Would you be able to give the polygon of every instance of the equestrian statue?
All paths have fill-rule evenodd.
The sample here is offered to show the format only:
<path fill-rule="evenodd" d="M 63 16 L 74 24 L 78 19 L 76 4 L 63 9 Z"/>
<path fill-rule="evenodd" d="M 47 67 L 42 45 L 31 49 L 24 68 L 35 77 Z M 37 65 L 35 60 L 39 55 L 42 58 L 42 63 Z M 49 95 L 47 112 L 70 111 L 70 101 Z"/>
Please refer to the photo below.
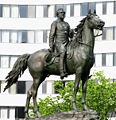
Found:
<path fill-rule="evenodd" d="M 103 30 L 103 27 L 105 23 L 100 19 L 98 15 L 96 15 L 96 11 L 95 10 L 92 14 L 90 10 L 89 9 L 87 16 L 83 18 L 74 30 L 70 30 L 70 27 L 68 23 L 64 21 L 65 12 L 61 9 L 57 10 L 57 15 L 58 19 L 52 23 L 51 27 L 50 36 L 50 49 L 44 49 L 37 51 L 32 54 L 24 54 L 19 57 L 15 63 L 12 69 L 8 74 L 6 78 L 7 85 L 5 86 L 4 91 L 10 87 L 15 83 L 17 82 L 19 77 L 23 74 L 26 69 L 28 68 L 31 75 L 33 79 L 33 83 L 31 87 L 28 91 L 27 94 L 27 98 L 26 102 L 25 111 L 26 118 L 29 118 L 28 109 L 29 111 L 29 105 L 31 97 L 33 98 L 34 109 L 34 113 L 36 114 L 38 118 L 41 116 L 38 110 L 37 105 L 36 96 L 37 98 L 37 92 L 38 88 L 40 85 L 45 79 L 47 77 L 51 75 L 57 75 L 61 77 L 62 80 L 65 76 L 75 74 L 75 78 L 74 93 L 72 97 L 73 108 L 74 112 L 79 110 L 77 105 L 76 104 L 76 97 L 79 87 L 80 80 L 82 80 L 82 102 L 85 111 L 89 111 L 89 109 L 86 104 L 86 97 L 87 81 L 89 77 L 90 69 L 91 69 L 93 65 L 95 60 L 94 55 L 94 44 L 95 42 L 94 29 Z"/>

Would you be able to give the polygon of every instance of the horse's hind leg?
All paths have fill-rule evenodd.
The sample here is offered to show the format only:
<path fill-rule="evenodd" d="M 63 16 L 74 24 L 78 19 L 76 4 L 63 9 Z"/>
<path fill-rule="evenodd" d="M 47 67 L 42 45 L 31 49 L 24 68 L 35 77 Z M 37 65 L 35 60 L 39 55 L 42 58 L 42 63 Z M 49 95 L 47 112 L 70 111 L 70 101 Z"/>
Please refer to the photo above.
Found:
<path fill-rule="evenodd" d="M 25 109 L 25 117 L 28 118 L 29 118 L 29 116 L 28 112 L 30 100 L 32 96 L 32 91 L 31 93 L 32 87 L 28 90 L 27 95 L 27 97 Z"/>
<path fill-rule="evenodd" d="M 39 75 L 39 78 L 34 78 L 34 82 L 32 88 L 32 94 L 34 107 L 34 113 L 38 116 L 36 117 L 41 117 L 41 115 L 38 111 L 36 98 L 37 96 L 37 91 L 40 84 L 44 81 L 46 76 L 44 75 Z"/>

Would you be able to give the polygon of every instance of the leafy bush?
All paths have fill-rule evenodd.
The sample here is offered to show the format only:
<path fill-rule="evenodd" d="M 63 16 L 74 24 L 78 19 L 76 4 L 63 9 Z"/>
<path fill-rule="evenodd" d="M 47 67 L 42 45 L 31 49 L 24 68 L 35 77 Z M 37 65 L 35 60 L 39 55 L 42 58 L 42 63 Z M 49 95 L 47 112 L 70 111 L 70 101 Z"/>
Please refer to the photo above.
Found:
<path fill-rule="evenodd" d="M 114 83 L 109 83 L 110 79 L 106 79 L 102 72 L 97 72 L 95 73 L 94 73 L 92 78 L 88 80 L 87 90 L 86 101 L 89 108 L 93 110 L 97 110 L 95 111 L 100 115 L 100 119 L 103 120 L 107 119 L 109 115 L 111 118 L 112 113 L 115 111 L 116 107 L 116 82 Z M 54 82 L 54 86 L 55 90 L 60 94 L 56 97 L 54 97 L 48 96 L 47 98 L 43 99 L 39 98 L 38 103 L 38 109 L 42 116 L 47 116 L 50 114 L 54 114 L 57 110 L 64 111 L 62 112 L 73 110 L 72 103 L 72 98 L 74 90 L 74 81 L 67 82 L 64 88 L 64 84 L 61 82 L 63 81 L 56 81 Z M 80 88 L 77 95 L 77 104 L 78 108 L 82 110 L 83 108 L 83 106 L 81 102 L 82 100 L 82 84 L 80 81 Z M 35 116 L 34 116 L 33 112 L 31 112 L 31 116 L 37 117 Z M 32 103 L 30 106 L 31 110 L 33 107 Z M 95 82 L 97 81 L 98 83 Z"/>

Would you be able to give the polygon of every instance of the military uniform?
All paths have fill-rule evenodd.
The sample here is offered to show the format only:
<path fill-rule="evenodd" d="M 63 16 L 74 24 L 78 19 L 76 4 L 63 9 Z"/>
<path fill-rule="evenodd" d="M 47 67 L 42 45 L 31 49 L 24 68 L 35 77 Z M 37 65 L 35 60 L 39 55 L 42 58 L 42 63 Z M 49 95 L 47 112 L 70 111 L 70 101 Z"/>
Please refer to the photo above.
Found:
<path fill-rule="evenodd" d="M 66 73 L 65 57 L 66 53 L 66 47 L 69 41 L 69 37 L 73 37 L 71 36 L 70 35 L 70 27 L 68 23 L 62 20 L 58 19 L 52 23 L 49 37 L 49 45 L 52 51 L 54 51 L 54 46 L 56 49 L 56 51 L 59 55 L 60 53 L 60 67 L 61 79 L 63 79 L 63 76 L 66 76 L 65 72 Z M 60 8 L 61 12 L 63 12 L 62 8 L 61 10 Z"/>
<path fill-rule="evenodd" d="M 69 41 L 68 36 L 69 38 L 69 33 L 70 27 L 68 23 L 63 21 L 64 22 L 60 22 L 61 21 L 57 20 L 53 22 L 51 26 L 51 29 L 49 37 L 49 42 L 50 48 L 54 47 L 52 46 L 55 45 L 57 52 L 60 53 L 66 52 L 66 45 L 67 45 Z"/>

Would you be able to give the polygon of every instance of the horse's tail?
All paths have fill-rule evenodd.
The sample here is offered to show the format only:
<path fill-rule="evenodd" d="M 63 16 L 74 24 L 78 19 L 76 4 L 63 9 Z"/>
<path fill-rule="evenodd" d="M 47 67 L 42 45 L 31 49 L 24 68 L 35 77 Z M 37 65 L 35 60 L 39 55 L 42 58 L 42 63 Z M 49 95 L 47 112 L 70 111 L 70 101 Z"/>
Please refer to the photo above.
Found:
<path fill-rule="evenodd" d="M 20 75 L 21 78 L 21 76 L 27 68 L 27 61 L 30 55 L 31 54 L 23 54 L 25 55 L 21 55 L 16 61 L 12 69 L 8 74 L 5 79 L 6 79 L 7 84 L 4 89 L 4 91 L 10 87 L 11 87 L 12 84 L 16 83 Z"/>

